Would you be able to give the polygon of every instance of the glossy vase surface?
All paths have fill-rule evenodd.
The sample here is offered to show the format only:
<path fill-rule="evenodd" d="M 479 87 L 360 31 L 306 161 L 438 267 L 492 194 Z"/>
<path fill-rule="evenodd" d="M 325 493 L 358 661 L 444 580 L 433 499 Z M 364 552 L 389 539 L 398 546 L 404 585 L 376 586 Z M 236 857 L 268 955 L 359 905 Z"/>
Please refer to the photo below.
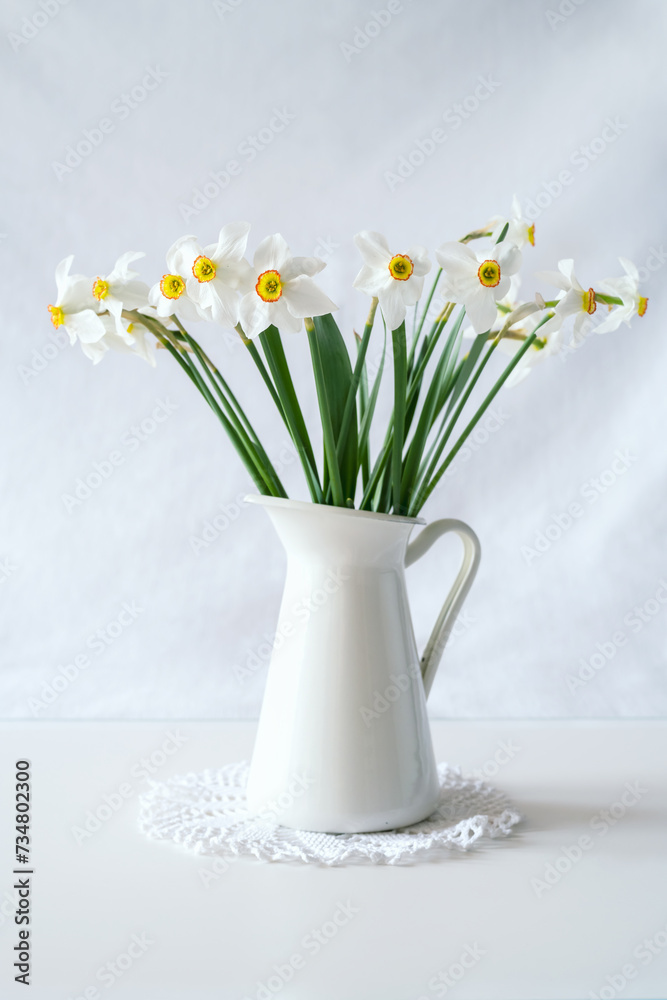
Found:
<path fill-rule="evenodd" d="M 438 800 L 439 788 L 425 700 L 448 635 L 474 575 L 479 559 L 479 544 L 472 530 L 458 520 L 437 521 L 422 529 L 414 543 L 409 537 L 422 520 L 253 495 L 246 500 L 264 506 L 287 553 L 287 573 L 247 788 L 251 812 L 273 818 L 290 828 L 336 833 L 388 830 L 422 820 L 432 813 Z M 420 557 L 438 537 L 454 530 L 464 542 L 464 562 L 421 659 L 417 651 L 406 589 L 405 567 Z"/>

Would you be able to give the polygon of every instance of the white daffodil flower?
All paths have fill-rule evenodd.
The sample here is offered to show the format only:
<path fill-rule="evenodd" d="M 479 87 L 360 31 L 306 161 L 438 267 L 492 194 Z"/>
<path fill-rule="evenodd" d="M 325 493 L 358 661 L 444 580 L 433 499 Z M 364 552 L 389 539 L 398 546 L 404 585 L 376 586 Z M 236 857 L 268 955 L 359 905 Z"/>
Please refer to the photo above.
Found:
<path fill-rule="evenodd" d="M 121 317 L 120 324 L 120 331 L 115 317 L 108 313 L 100 317 L 104 326 L 104 335 L 96 342 L 81 342 L 82 352 L 95 364 L 99 363 L 108 350 L 113 350 L 137 355 L 152 366 L 156 366 L 155 353 L 155 342 L 153 337 L 143 325 L 137 322 L 131 323 Z"/>
<path fill-rule="evenodd" d="M 560 328 L 567 317 L 574 315 L 573 340 L 578 342 L 585 337 L 589 329 L 590 322 L 589 317 L 595 313 L 597 306 L 594 288 L 584 289 L 574 274 L 574 261 L 570 259 L 564 259 L 558 262 L 558 272 L 538 272 L 537 277 L 560 289 L 561 294 L 553 317 L 546 326 L 548 334 L 553 329 Z"/>
<path fill-rule="evenodd" d="M 629 325 L 633 315 L 644 316 L 648 305 L 648 298 L 639 294 L 639 273 L 633 262 L 625 258 L 618 258 L 625 272 L 623 277 L 605 279 L 599 282 L 601 288 L 604 293 L 621 299 L 624 305 L 615 307 L 610 314 L 596 329 L 597 333 L 609 332 L 618 328 L 622 321 Z"/>
<path fill-rule="evenodd" d="M 314 257 L 292 257 L 287 243 L 279 233 L 264 239 L 255 252 L 253 266 L 252 289 L 241 300 L 239 310 L 240 319 L 245 337 L 254 338 L 271 325 L 289 332 L 299 332 L 305 317 L 320 316 L 333 312 L 338 308 L 318 287 L 312 280 L 312 276 L 318 273 L 326 266 L 324 261 Z"/>
<path fill-rule="evenodd" d="M 392 254 L 385 237 L 376 232 L 363 231 L 355 235 L 354 240 L 362 256 L 364 263 L 353 283 L 353 287 L 377 298 L 389 330 L 396 330 L 405 319 L 408 306 L 413 306 L 421 296 L 425 276 L 432 266 L 424 247 L 415 245 L 405 253 Z"/>
<path fill-rule="evenodd" d="M 224 326 L 235 327 L 239 319 L 239 292 L 245 294 L 252 289 L 253 271 L 248 261 L 244 259 L 250 224 L 243 222 L 229 223 L 221 229 L 217 243 L 202 247 L 194 237 L 186 237 L 177 242 L 179 261 L 178 271 L 186 277 L 187 293 L 212 320 Z"/>
<path fill-rule="evenodd" d="M 148 303 L 155 308 L 158 319 L 163 320 L 175 314 L 187 322 L 196 321 L 208 318 L 198 305 L 189 295 L 187 287 L 187 277 L 183 277 L 183 257 L 180 249 L 189 241 L 197 241 L 195 236 L 185 236 L 176 241 L 166 254 L 166 259 L 168 270 L 156 284 L 152 286 L 148 294 Z"/>
<path fill-rule="evenodd" d="M 496 217 L 493 221 L 493 239 L 497 240 L 505 226 L 509 226 L 504 240 L 515 244 L 522 249 L 527 243 L 535 247 L 535 224 L 524 218 L 518 198 L 514 194 L 512 205 L 512 218 Z"/>
<path fill-rule="evenodd" d="M 82 275 L 70 275 L 69 271 L 74 258 L 70 255 L 58 264 L 55 274 L 57 289 L 56 303 L 48 306 L 53 326 L 57 329 L 62 325 L 67 332 L 72 346 L 78 339 L 83 343 L 94 343 L 105 335 L 105 327 L 96 310 L 97 303 L 92 294 L 92 280 Z"/>
<path fill-rule="evenodd" d="M 473 250 L 470 246 L 457 242 L 447 242 L 436 250 L 436 257 L 445 274 L 441 293 L 444 298 L 463 304 L 476 333 L 480 334 L 492 329 L 497 316 L 497 301 L 505 297 L 510 290 L 512 276 L 519 270 L 521 263 L 521 252 L 515 244 L 504 241 L 487 250 Z"/>
<path fill-rule="evenodd" d="M 128 251 L 118 258 L 112 271 L 107 276 L 95 278 L 92 284 L 92 295 L 99 304 L 98 311 L 106 310 L 114 318 L 118 335 L 122 338 L 124 330 L 121 318 L 122 309 L 134 309 L 146 305 L 149 291 L 148 286 L 140 280 L 138 272 L 130 269 L 128 265 L 146 255 L 140 252 Z"/>

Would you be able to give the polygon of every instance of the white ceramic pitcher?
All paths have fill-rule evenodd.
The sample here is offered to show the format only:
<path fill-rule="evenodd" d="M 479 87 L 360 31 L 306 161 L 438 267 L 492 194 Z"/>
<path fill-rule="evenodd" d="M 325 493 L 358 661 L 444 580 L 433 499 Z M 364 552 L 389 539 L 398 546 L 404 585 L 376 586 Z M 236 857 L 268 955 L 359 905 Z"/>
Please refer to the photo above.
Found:
<path fill-rule="evenodd" d="M 265 507 L 287 552 L 287 576 L 250 772 L 247 793 L 250 810 L 292 828 L 337 833 L 387 830 L 421 821 L 434 811 L 438 798 L 438 780 L 426 708 L 427 696 L 453 624 L 473 580 L 480 558 L 479 540 L 462 521 L 446 519 L 432 522 L 408 545 L 412 530 L 424 520 L 255 495 L 245 499 Z M 442 534 L 456 532 L 464 544 L 463 562 L 420 661 L 418 656 L 408 601 L 404 568 L 419 559 Z"/>

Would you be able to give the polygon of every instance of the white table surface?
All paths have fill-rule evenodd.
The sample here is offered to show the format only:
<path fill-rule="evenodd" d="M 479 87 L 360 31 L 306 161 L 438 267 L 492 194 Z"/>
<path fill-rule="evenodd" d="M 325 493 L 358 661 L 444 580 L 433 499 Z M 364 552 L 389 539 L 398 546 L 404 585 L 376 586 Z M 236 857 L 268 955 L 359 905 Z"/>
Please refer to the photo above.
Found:
<path fill-rule="evenodd" d="M 490 780 L 509 793 L 526 819 L 515 836 L 445 860 L 402 868 L 370 867 L 324 868 L 237 860 L 215 872 L 212 859 L 194 855 L 175 845 L 148 841 L 137 829 L 137 794 L 146 784 L 137 774 L 171 731 L 188 739 L 171 756 L 157 754 L 156 778 L 245 758 L 251 753 L 255 724 L 242 722 L 19 722 L 0 725 L 0 872 L 0 995 L 24 996 L 10 969 L 16 936 L 9 896 L 14 855 L 10 825 L 14 760 L 25 756 L 32 761 L 34 798 L 33 984 L 28 994 L 33 1000 L 91 1000 L 111 994 L 114 1000 L 263 1000 L 420 1000 L 445 996 L 460 1000 L 567 1000 L 592 997 L 667 998 L 667 723 L 658 721 L 596 722 L 437 722 L 432 725 L 438 759 L 498 773 Z M 97 832 L 79 845 L 71 831 L 123 784 L 132 786 L 128 799 Z M 134 935 L 147 942 L 120 977 L 96 972 L 127 951 Z M 548 864 L 566 869 L 580 837 L 589 837 L 581 856 L 547 889 L 542 889 Z M 302 956 L 290 982 L 271 992 L 265 984 L 296 955 Z M 337 912 L 341 927 L 316 953 L 312 935 Z M 609 809 L 619 817 L 610 825 L 600 811 Z M 340 903 L 357 911 L 344 922 Z M 500 766 L 493 759 L 504 742 L 514 754 L 499 752 Z"/>

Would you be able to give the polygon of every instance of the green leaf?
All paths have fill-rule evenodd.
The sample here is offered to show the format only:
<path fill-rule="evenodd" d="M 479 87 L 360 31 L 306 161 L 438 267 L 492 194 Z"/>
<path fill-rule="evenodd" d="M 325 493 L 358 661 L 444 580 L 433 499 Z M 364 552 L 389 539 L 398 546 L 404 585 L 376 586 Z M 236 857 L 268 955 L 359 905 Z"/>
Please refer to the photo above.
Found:
<path fill-rule="evenodd" d="M 279 332 L 274 326 L 270 326 L 258 336 L 272 375 L 288 429 L 299 454 L 313 502 L 323 502 L 323 495 L 313 450 L 286 359 Z"/>
<path fill-rule="evenodd" d="M 332 497 L 334 506 L 347 506 L 346 502 L 347 498 L 344 494 L 338 461 L 336 445 L 336 437 L 332 415 L 330 397 L 340 401 L 336 394 L 330 391 L 328 376 L 325 372 L 320 338 L 313 322 L 306 319 L 306 329 L 310 348 L 319 407 L 322 425 L 325 462 L 325 471 L 329 477 Z M 342 410 L 337 415 L 339 419 L 339 427 L 342 414 Z M 325 487 L 327 481 L 325 477 Z M 327 498 L 325 493 L 325 503 Z"/>
<path fill-rule="evenodd" d="M 409 505 L 409 498 L 418 481 L 418 473 L 425 446 L 441 408 L 441 400 L 445 398 L 449 379 L 455 359 L 454 347 L 458 345 L 461 326 L 463 319 L 463 312 L 461 312 L 448 336 L 427 390 L 419 419 L 407 452 L 404 466 L 401 492 L 402 506 L 406 509 Z"/>
<path fill-rule="evenodd" d="M 392 451 L 391 475 L 393 508 L 395 514 L 402 514 L 401 499 L 402 458 L 405 429 L 407 382 L 407 356 L 405 322 L 392 332 L 392 338 L 394 369 L 394 437 Z"/>
<path fill-rule="evenodd" d="M 370 446 L 369 441 L 370 431 L 375 410 L 383 373 L 386 354 L 386 344 L 387 340 L 385 323 L 384 328 L 384 343 L 380 363 L 367 404 L 365 407 L 359 431 L 359 453 L 367 462 L 370 469 Z M 364 491 L 368 488 L 370 480 L 370 471 L 364 477 L 363 483 Z M 364 365 L 364 377 L 366 374 L 366 369 Z"/>
<path fill-rule="evenodd" d="M 313 318 L 314 334 L 308 336 L 313 353 L 312 337 L 316 337 L 319 358 L 323 375 L 322 389 L 330 418 L 335 444 L 336 463 L 341 482 L 341 487 L 345 500 L 354 498 L 358 468 L 357 416 L 356 411 L 356 394 L 365 353 L 357 359 L 358 365 L 353 372 L 348 350 L 337 324 L 331 314 Z M 368 345 L 370 329 L 364 339 Z M 334 473 L 329 469 L 333 484 Z"/>

